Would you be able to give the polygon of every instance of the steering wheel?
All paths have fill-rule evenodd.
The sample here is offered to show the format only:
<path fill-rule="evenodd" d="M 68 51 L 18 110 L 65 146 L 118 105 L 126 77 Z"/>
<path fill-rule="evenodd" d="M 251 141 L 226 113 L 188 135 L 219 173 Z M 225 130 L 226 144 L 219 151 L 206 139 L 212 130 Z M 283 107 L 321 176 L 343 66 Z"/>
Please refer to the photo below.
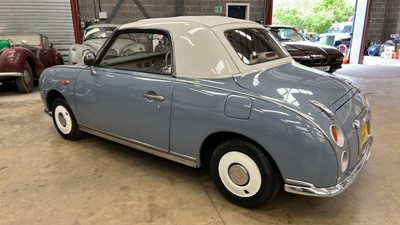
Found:
<path fill-rule="evenodd" d="M 168 58 L 170 58 L 170 51 L 168 51 L 165 56 L 164 63 L 164 67 L 166 67 L 171 63 L 168 63 Z"/>
<path fill-rule="evenodd" d="M 164 65 L 162 69 L 163 72 L 166 73 L 171 73 L 171 56 L 170 51 L 168 51 L 165 56 L 164 61 Z M 170 62 L 168 62 L 168 57 L 169 59 Z"/>

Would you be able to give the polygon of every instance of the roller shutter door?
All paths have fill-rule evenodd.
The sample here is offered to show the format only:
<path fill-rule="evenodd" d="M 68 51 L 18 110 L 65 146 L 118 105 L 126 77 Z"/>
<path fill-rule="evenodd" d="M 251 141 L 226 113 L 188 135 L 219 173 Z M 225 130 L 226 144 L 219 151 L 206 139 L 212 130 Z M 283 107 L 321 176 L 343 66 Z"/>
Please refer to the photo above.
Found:
<path fill-rule="evenodd" d="M 68 63 L 68 52 L 69 48 L 75 41 L 71 9 L 70 0 L 1 0 L 0 5 L 0 33 L 21 32 L 30 32 L 41 33 L 49 37 L 54 46 L 59 50 L 63 57 L 65 63 Z"/>

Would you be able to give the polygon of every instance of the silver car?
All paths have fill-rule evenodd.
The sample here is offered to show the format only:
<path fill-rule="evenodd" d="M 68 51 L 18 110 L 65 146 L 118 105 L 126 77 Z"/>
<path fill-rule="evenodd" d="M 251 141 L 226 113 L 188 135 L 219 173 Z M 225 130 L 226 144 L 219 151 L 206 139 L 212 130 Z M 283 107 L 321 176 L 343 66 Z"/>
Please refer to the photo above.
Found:
<path fill-rule="evenodd" d="M 288 192 L 304 195 L 325 197 L 334 196 L 344 191 L 356 178 L 370 156 L 373 138 L 370 132 L 370 106 L 363 93 L 350 82 L 334 75 L 303 66 L 295 62 L 269 31 L 254 22 L 223 17 L 204 16 L 149 19 L 120 26 L 97 53 L 87 52 L 84 56 L 84 65 L 53 67 L 45 70 L 40 78 L 40 91 L 46 112 L 51 115 L 56 128 L 63 138 L 73 140 L 80 138 L 83 133 L 89 133 L 162 157 L 193 167 L 209 166 L 212 178 L 220 191 L 230 201 L 241 206 L 251 208 L 258 207 L 271 201 L 281 188 Z M 128 53 L 123 54 L 113 51 L 121 40 L 130 39 L 146 49 L 138 53 L 133 49 Z"/>
<path fill-rule="evenodd" d="M 74 44 L 70 47 L 69 52 L 69 60 L 70 64 L 75 64 L 82 63 L 82 58 L 85 52 L 88 51 L 95 53 L 99 50 L 109 37 L 112 33 L 119 25 L 115 24 L 97 24 L 89 26 L 84 33 L 83 44 Z M 129 37 L 124 39 L 120 38 L 118 43 L 116 43 L 111 51 L 115 54 L 131 54 L 145 51 L 145 47 L 141 44 L 137 43 L 135 38 Z"/>

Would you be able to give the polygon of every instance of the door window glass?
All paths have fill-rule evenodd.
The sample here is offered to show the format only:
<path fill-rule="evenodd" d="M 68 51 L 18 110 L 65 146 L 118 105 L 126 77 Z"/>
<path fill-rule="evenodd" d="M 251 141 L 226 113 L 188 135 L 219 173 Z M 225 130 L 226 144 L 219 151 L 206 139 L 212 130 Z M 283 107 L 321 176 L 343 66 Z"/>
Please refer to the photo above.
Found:
<path fill-rule="evenodd" d="M 168 36 L 162 33 L 148 32 L 131 32 L 129 33 L 122 33 L 117 36 L 106 51 L 99 64 L 100 66 L 126 70 L 164 74 L 171 74 L 172 63 L 171 46 L 171 42 Z"/>

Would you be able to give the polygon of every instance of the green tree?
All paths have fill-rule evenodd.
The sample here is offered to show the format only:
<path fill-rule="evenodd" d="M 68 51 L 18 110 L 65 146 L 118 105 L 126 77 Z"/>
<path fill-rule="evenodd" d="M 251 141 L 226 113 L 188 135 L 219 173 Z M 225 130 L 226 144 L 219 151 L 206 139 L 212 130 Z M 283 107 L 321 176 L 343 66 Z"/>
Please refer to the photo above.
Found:
<path fill-rule="evenodd" d="M 351 16 L 353 14 L 354 8 L 343 0 L 281 0 L 278 4 L 274 5 L 273 24 L 290 25 L 302 30 L 306 29 L 318 33 L 324 33 L 333 23 L 347 21 Z"/>

